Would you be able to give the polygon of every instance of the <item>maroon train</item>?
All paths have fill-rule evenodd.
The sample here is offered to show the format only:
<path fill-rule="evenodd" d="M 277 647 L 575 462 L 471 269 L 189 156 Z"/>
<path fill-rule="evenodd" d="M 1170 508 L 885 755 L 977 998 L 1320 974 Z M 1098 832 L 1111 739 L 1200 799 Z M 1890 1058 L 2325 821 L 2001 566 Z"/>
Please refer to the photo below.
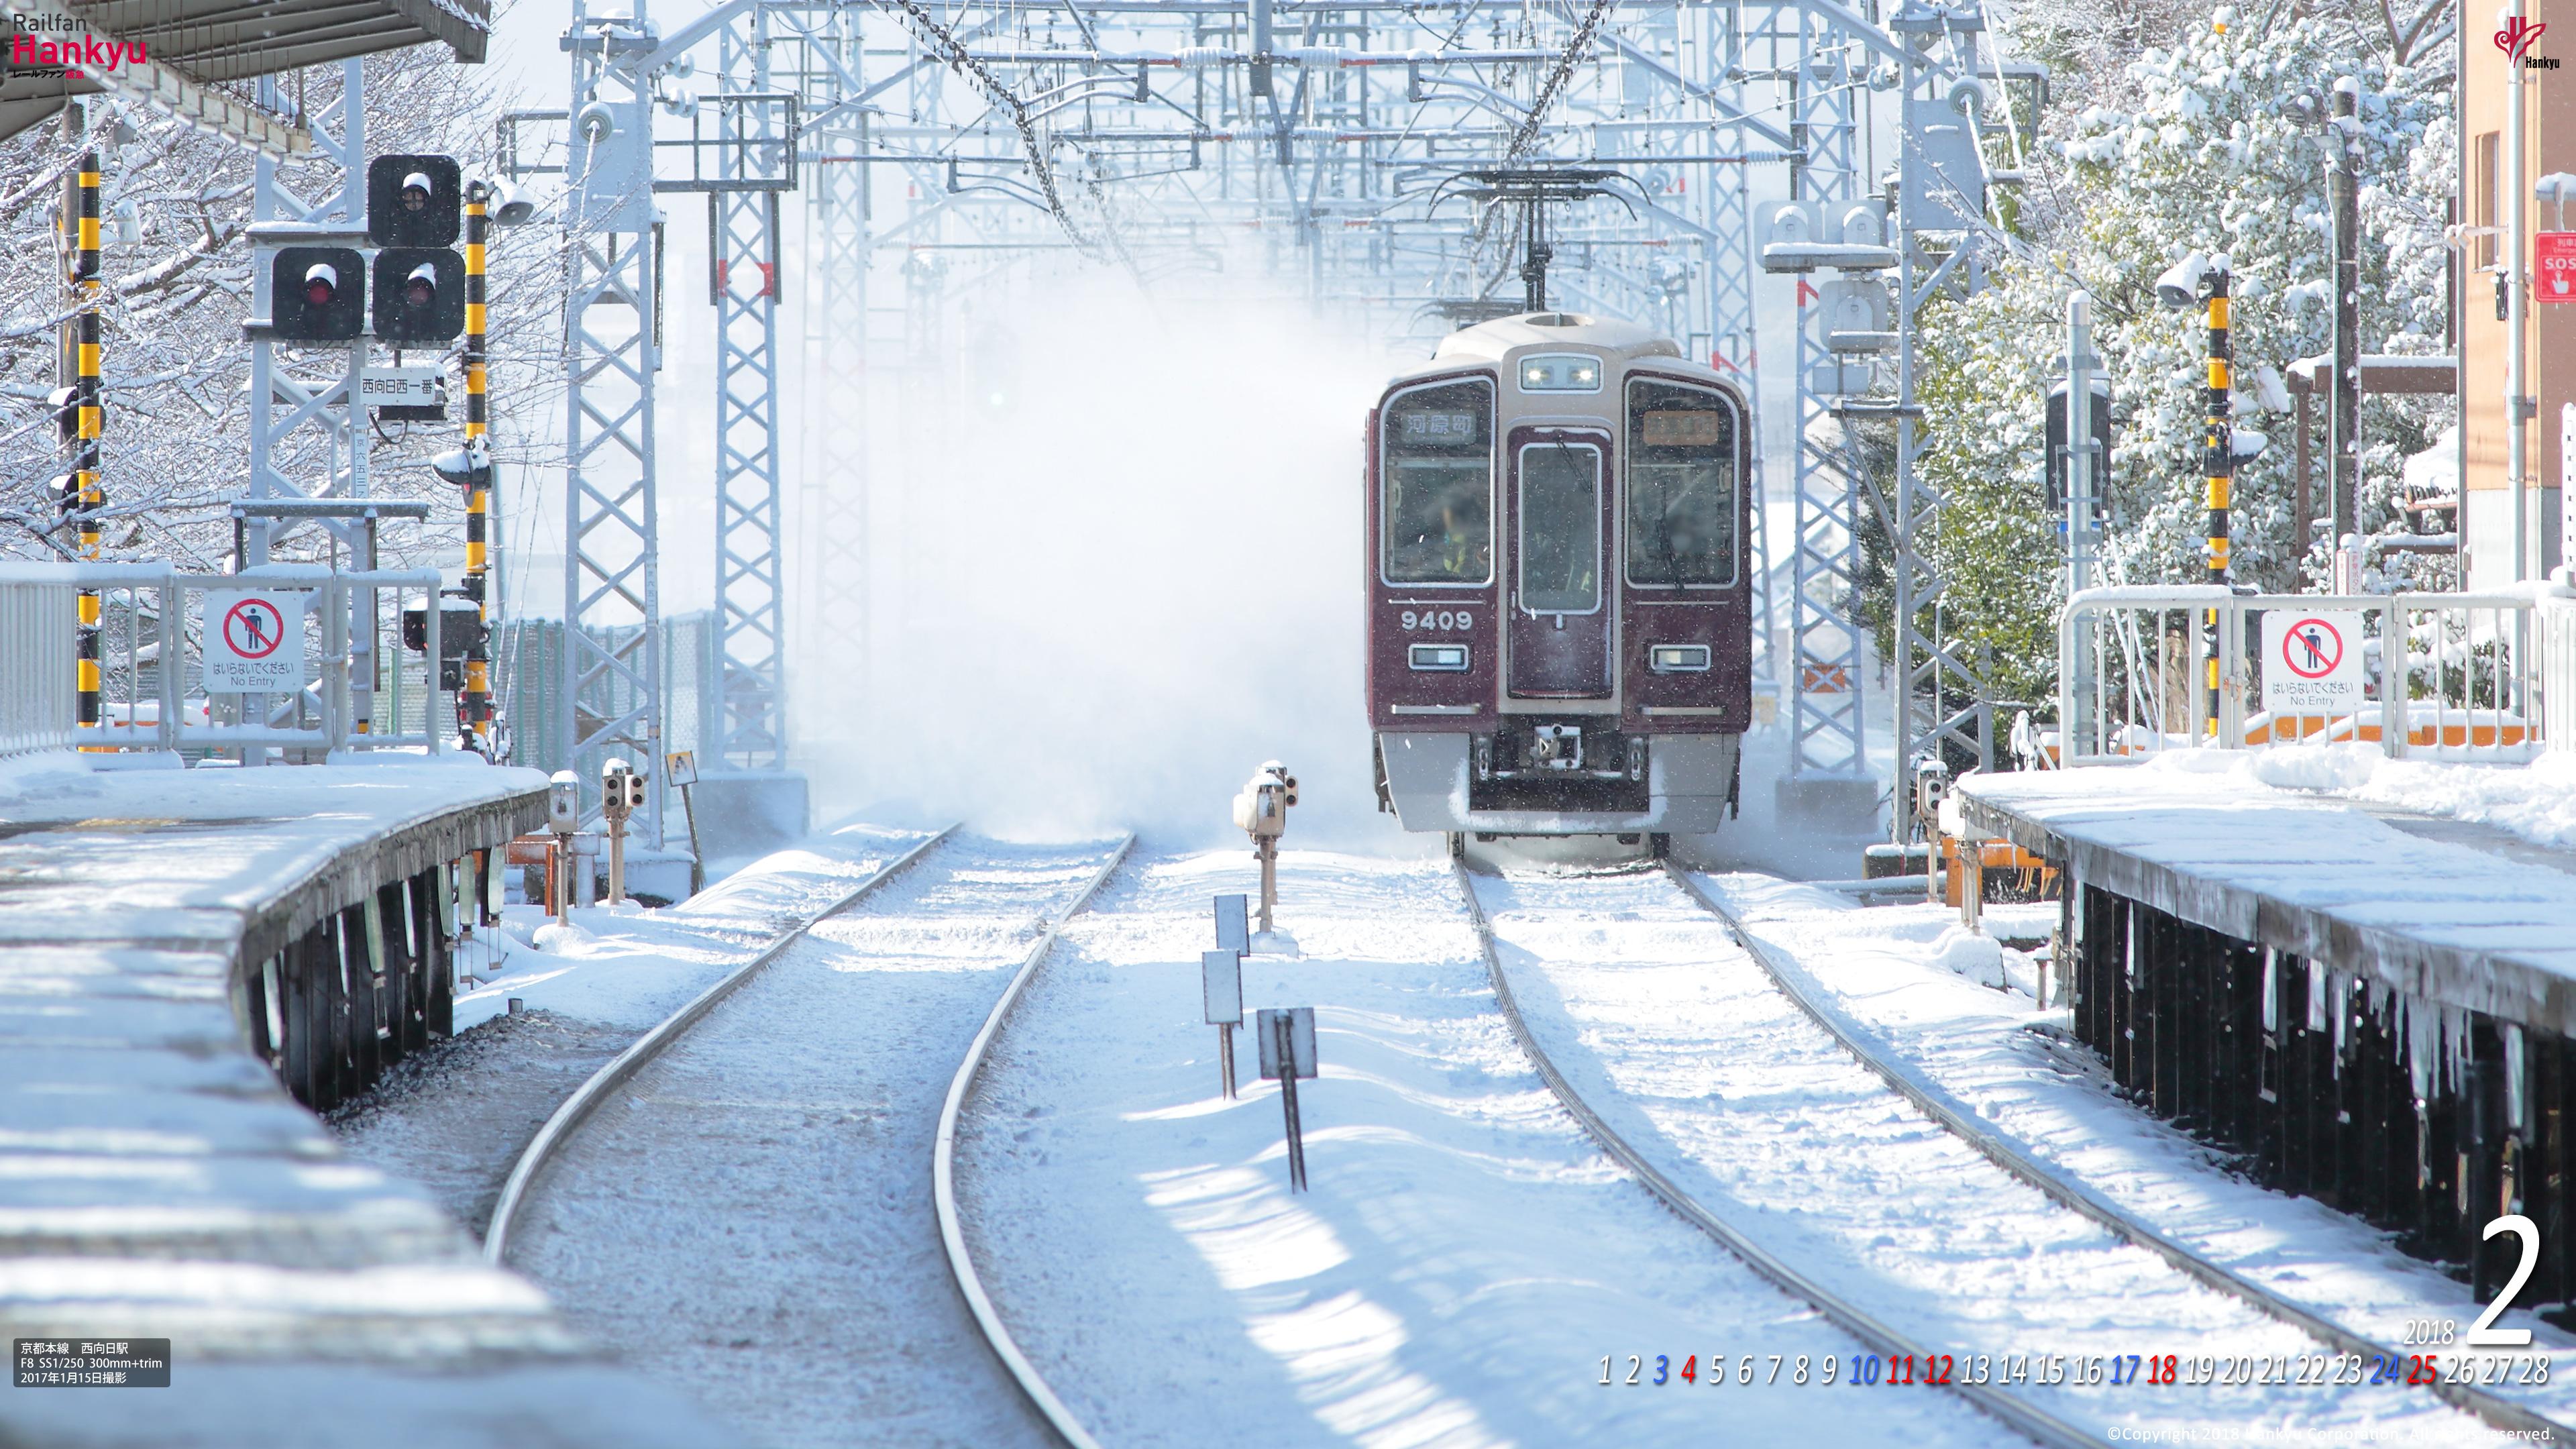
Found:
<path fill-rule="evenodd" d="M 1431 362 L 1394 380 L 1367 426 L 1367 706 L 1375 740 L 1379 802 L 1408 830 L 1499 835 L 1613 835 L 1667 845 L 1671 835 L 1713 832 L 1738 796 L 1741 734 L 1751 720 L 1750 579 L 1742 547 L 1750 510 L 1748 410 L 1741 391 L 1645 328 L 1565 313 L 1532 313 L 1469 327 L 1443 340 Z"/>

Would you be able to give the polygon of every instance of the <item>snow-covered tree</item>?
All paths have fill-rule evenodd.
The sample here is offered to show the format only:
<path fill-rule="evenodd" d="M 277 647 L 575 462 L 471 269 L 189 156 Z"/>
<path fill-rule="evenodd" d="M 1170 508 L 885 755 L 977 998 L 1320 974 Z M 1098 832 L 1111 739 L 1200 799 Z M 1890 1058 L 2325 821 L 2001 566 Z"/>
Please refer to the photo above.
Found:
<path fill-rule="evenodd" d="M 2188 252 L 2225 253 L 2233 264 L 2237 426 L 2265 433 L 2271 447 L 2239 472 L 2231 524 L 2236 579 L 2286 589 L 2323 570 L 2328 540 L 2313 529 L 2309 557 L 2294 560 L 2292 424 L 2266 374 L 2330 349 L 2332 313 L 2327 131 L 2312 118 L 2329 110 L 2336 79 L 2352 76 L 2359 86 L 2363 352 L 2441 353 L 2446 329 L 2442 214 L 2454 177 L 2447 22 L 2432 17 L 2411 28 L 2379 6 L 2281 3 L 2263 20 L 2245 21 L 2224 10 L 2190 19 L 2169 48 L 2148 49 L 2120 70 L 2118 84 L 2083 77 L 2072 40 L 2102 7 L 2092 0 L 2026 8 L 2005 26 L 2022 51 L 2056 58 L 2079 93 L 2128 98 L 2059 114 L 2047 123 L 2014 253 L 1976 296 L 1934 302 L 1922 312 L 1923 396 L 1931 442 L 1922 470 L 1949 502 L 1933 552 L 1949 582 L 1952 631 L 1993 646 L 2001 697 L 2043 698 L 2054 683 L 2053 615 L 2063 596 L 2062 545 L 2041 486 L 2043 402 L 2065 344 L 2065 298 L 2079 285 L 2094 296 L 2095 340 L 2114 387 L 2117 440 L 2106 566 L 2123 581 L 2201 578 L 2204 334 L 2199 313 L 2159 307 L 2153 279 Z M 2404 457 L 2430 446 L 2441 401 L 2365 397 L 2359 522 L 2367 533 L 2402 531 L 2393 497 Z M 2314 513 L 2325 513 L 2323 426 L 2311 472 Z M 2449 563 L 2408 561 L 2390 567 L 2448 573 Z"/>
<path fill-rule="evenodd" d="M 167 559 L 202 568 L 227 567 L 232 541 L 224 504 L 243 490 L 249 461 L 248 347 L 240 328 L 251 302 L 253 153 L 140 106 L 110 106 L 103 97 L 85 136 L 48 123 L 0 144 L 0 282 L 11 301 L 0 336 L 0 556 L 64 558 L 77 548 L 48 481 L 70 468 L 46 400 L 57 379 L 58 324 L 72 309 L 56 220 L 67 182 L 85 149 L 101 151 L 107 303 L 104 325 L 103 545 L 109 558 Z M 517 422 L 543 419 L 560 384 L 560 232 L 543 225 L 494 232 L 489 275 L 496 452 L 520 460 L 546 452 Z M 470 176 L 489 175 L 497 99 L 478 68 L 453 63 L 444 47 L 422 45 L 365 61 L 369 151 L 454 152 Z M 461 556 L 462 499 L 423 466 L 430 454 L 456 445 L 464 409 L 461 381 L 451 381 L 448 424 L 384 426 L 370 451 L 371 486 L 378 495 L 428 497 L 435 507 L 428 525 L 387 531 L 388 561 L 453 562 Z M 287 105 L 311 114 L 337 99 L 342 69 L 334 64 L 280 78 Z M 333 183 L 312 161 L 288 165 L 285 177 L 307 196 Z M 308 529 L 283 551 L 290 557 L 316 552 L 324 537 Z M 319 473 L 307 454 L 284 459 L 290 473 Z M 294 447 L 310 451 L 320 438 L 308 429 Z"/>

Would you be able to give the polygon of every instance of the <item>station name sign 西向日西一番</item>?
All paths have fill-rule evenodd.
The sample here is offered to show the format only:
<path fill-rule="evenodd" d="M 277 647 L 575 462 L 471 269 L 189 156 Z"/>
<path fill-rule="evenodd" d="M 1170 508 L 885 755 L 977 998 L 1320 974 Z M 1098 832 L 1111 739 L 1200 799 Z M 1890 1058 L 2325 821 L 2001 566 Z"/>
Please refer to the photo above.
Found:
<path fill-rule="evenodd" d="M 2363 616 L 2359 611 L 2310 612 L 2276 609 L 2264 613 L 2262 629 L 2262 708 L 2277 715 L 2314 714 L 2358 708 L 2364 699 Z"/>

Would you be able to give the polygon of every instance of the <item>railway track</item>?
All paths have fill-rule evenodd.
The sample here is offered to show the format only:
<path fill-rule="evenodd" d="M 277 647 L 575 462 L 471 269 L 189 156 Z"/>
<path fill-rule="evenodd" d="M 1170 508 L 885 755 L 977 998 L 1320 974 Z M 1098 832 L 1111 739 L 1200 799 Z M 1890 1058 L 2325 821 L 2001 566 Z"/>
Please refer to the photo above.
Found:
<path fill-rule="evenodd" d="M 1514 989 L 1492 919 L 1465 862 L 1456 863 L 1455 873 L 1502 1010 L 1514 1036 L 1556 1098 L 1596 1141 L 1675 1213 L 1882 1355 L 1920 1359 L 1958 1345 L 1929 1341 L 1922 1331 L 1900 1323 L 1849 1286 L 1827 1281 L 1836 1275 L 1776 1246 L 1786 1235 L 1774 1217 L 1758 1233 L 1749 1227 L 1758 1208 L 1741 1206 L 1720 1212 L 1679 1181 L 1674 1166 L 1643 1150 L 1576 1086 L 1542 1043 Z M 2232 1277 L 2082 1188 L 2049 1172 L 1976 1123 L 1973 1114 L 1879 1047 L 1869 1034 L 1834 1013 L 1801 970 L 1759 946 L 1723 909 L 1677 870 L 1670 874 L 1696 908 L 1717 914 L 1774 988 L 1852 1057 L 1939 1127 L 2030 1188 L 2212 1289 L 2342 1353 L 2386 1352 L 2366 1340 Z M 2053 1446 L 2098 1445 L 2110 1425 L 2013 1384 L 1961 1380 L 1952 1385 L 1966 1401 L 2036 1442 Z M 2500 1429 L 2547 1430 L 2550 1424 L 2521 1405 L 2454 1384 L 2447 1404 Z"/>
<path fill-rule="evenodd" d="M 2047 1167 L 2031 1152 L 1981 1122 L 1976 1112 L 1888 1048 L 1870 1029 L 1836 1009 L 1805 969 L 1755 936 L 1743 922 L 1679 866 L 1667 864 L 1664 871 L 1691 900 L 1724 923 L 1730 935 L 1787 999 L 1864 1067 L 1938 1124 L 2009 1174 L 2130 1243 L 2152 1253 L 2195 1280 L 2343 1352 L 2360 1356 L 2383 1355 L 2402 1362 L 2400 1351 L 2323 1316 L 2213 1262 L 2084 1185 Z M 2470 1383 L 2438 1382 L 2429 1386 L 2436 1395 L 2500 1430 L 2548 1436 L 2576 1429 Z"/>
<path fill-rule="evenodd" d="M 934 1207 L 945 1254 L 956 1286 L 991 1350 L 1039 1414 L 1072 1449 L 1100 1449 L 1095 1440 L 1019 1348 L 992 1301 L 973 1262 L 958 1211 L 955 1178 L 956 1139 L 961 1115 L 1001 1030 L 1070 919 L 1081 913 L 1132 852 L 1136 837 L 1130 833 L 1072 903 L 1035 942 L 992 1009 L 951 1080 L 940 1111 L 934 1146 Z"/>
<path fill-rule="evenodd" d="M 1083 910 L 1133 850 L 1131 836 L 1106 853 L 960 844 L 942 831 L 771 944 L 637 1041 L 566 1100 L 514 1165 L 485 1248 L 494 1263 L 516 1254 L 583 1319 L 635 1325 L 641 1304 L 686 1302 L 688 1324 L 646 1328 L 634 1357 L 744 1386 L 752 1402 L 734 1407 L 824 1432 L 887 1440 L 1094 1443 L 1014 1343 L 976 1272 L 958 1212 L 952 1155 L 960 1116 L 1011 1013 L 1069 920 Z M 871 1365 L 854 1364 L 830 1386 L 778 1392 L 792 1377 L 725 1357 L 724 1348 L 777 1352 L 806 1366 L 832 1357 L 835 1339 L 885 1345 L 884 1382 L 858 1389 Z M 899 1342 L 859 1321 L 868 1310 L 917 1315 L 934 1273 L 949 1282 L 964 1309 L 951 1328 Z M 920 877 L 903 906 L 858 917 L 826 938 L 812 930 L 908 871 Z M 965 1343 L 980 1338 L 1025 1404 L 1005 1406 Z M 926 1173 L 938 1232 L 923 1232 L 917 1185 Z M 944 1387 L 904 1364 L 928 1352 L 951 1382 Z M 950 1055 L 969 1022 L 980 1022 L 962 1062 Z M 531 1239 L 532 1204 L 544 1200 L 547 1231 Z M 1026 893 L 1046 891 L 1033 923 Z M 996 936 L 1012 937 L 1014 957 L 995 951 Z M 997 997 L 980 983 L 1007 973 Z M 746 1303 L 773 1310 L 745 1322 Z M 920 865 L 941 844 L 954 852 Z M 774 966 L 769 983 L 742 990 Z"/>
<path fill-rule="evenodd" d="M 574 1135 L 608 1097 L 671 1046 L 710 1011 L 790 950 L 816 925 L 854 905 L 902 873 L 957 831 L 954 823 L 929 836 L 805 920 L 781 934 L 757 954 L 713 984 L 632 1043 L 583 1082 L 550 1114 L 512 1165 L 484 1236 L 484 1258 L 495 1266 L 506 1263 L 512 1229 L 537 1177 L 551 1165 Z"/>

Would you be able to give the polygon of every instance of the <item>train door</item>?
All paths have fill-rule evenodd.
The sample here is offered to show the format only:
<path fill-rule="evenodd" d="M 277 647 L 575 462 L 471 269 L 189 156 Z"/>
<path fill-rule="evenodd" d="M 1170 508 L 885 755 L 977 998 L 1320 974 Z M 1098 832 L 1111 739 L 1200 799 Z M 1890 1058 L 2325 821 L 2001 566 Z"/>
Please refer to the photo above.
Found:
<path fill-rule="evenodd" d="M 1522 698 L 1600 699 L 1611 696 L 1613 610 L 1606 606 L 1609 435 L 1592 430 L 1524 429 L 1511 433 L 1512 562 L 1507 650 L 1507 692 Z"/>

